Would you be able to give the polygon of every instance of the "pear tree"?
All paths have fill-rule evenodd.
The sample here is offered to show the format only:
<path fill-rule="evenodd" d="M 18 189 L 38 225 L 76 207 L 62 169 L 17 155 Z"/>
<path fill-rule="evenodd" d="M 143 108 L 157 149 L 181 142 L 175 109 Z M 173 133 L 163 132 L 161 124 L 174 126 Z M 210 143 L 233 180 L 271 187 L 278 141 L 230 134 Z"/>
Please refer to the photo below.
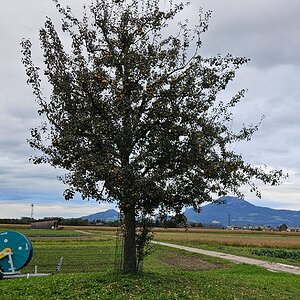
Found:
<path fill-rule="evenodd" d="M 214 195 L 220 196 L 231 194 L 241 196 L 240 187 L 246 185 L 259 196 L 256 180 L 276 186 L 281 180 L 283 171 L 272 171 L 246 163 L 241 155 L 234 152 L 230 146 L 234 143 L 250 139 L 258 127 L 250 125 L 233 132 L 230 125 L 233 115 L 232 110 L 244 96 L 246 90 L 241 90 L 225 101 L 218 96 L 234 78 L 237 70 L 248 61 L 245 57 L 222 56 L 206 57 L 201 54 L 202 34 L 207 30 L 211 12 L 199 12 L 198 24 L 191 28 L 187 22 L 177 21 L 187 4 L 169 2 L 163 6 L 160 0 L 97 0 L 85 7 L 80 18 L 74 16 L 70 7 L 63 7 L 58 0 L 53 0 L 62 18 L 61 28 L 57 28 L 51 19 L 47 18 L 39 34 L 45 64 L 39 68 L 33 61 L 31 40 L 22 39 L 22 51 L 28 82 L 32 87 L 43 120 L 40 125 L 32 129 L 29 145 L 39 153 L 31 159 L 37 164 L 45 163 L 64 169 L 67 173 L 59 178 L 67 185 L 63 196 L 69 201 L 77 192 L 85 199 L 93 199 L 97 201 L 115 201 L 124 217 L 124 255 L 123 272 L 133 273 L 137 271 L 137 240 L 136 231 L 138 215 L 151 215 L 157 211 L 162 214 L 181 211 L 183 207 L 191 206 L 197 210 L 203 202 L 212 201 Z M 50 95 L 43 95 L 42 78 L 46 78 L 51 88 Z M 173 25 L 177 26 L 176 32 L 172 32 Z"/>

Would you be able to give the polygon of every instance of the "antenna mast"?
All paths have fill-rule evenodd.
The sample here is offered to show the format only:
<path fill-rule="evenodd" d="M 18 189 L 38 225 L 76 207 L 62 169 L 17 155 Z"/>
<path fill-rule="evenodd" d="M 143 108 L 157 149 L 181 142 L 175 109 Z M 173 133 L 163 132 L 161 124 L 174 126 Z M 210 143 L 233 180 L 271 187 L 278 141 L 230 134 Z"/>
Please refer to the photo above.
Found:
<path fill-rule="evenodd" d="M 228 227 L 232 226 L 231 225 L 231 215 L 229 211 L 228 216 Z"/>
<path fill-rule="evenodd" d="M 34 208 L 34 204 L 31 204 L 31 219 L 33 219 Z"/>

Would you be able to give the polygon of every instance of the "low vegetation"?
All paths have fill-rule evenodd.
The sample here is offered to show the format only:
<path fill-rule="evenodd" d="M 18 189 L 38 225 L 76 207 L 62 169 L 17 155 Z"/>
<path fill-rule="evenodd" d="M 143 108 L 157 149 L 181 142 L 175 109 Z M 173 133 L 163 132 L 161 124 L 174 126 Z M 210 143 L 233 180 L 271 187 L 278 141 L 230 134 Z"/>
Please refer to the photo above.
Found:
<path fill-rule="evenodd" d="M 260 250 L 268 251 L 271 253 L 279 252 L 277 253 L 293 253 L 299 249 L 300 249 L 300 232 L 268 232 L 246 231 L 209 230 L 201 229 L 190 230 L 186 231 L 182 229 L 173 230 L 167 229 L 169 230 L 156 230 L 155 239 L 159 241 L 163 241 L 173 243 L 209 250 L 218 251 L 231 254 L 257 258 L 264 260 L 289 264 L 300 266 L 300 260 L 294 256 L 290 255 L 283 255 L 279 256 L 274 255 L 266 256 L 260 254 Z"/>
<path fill-rule="evenodd" d="M 35 299 L 74 299 L 142 299 L 160 299 L 213 299 L 217 300 L 228 299 L 242 300 L 259 299 L 298 299 L 300 293 L 299 276 L 282 273 L 273 273 L 258 267 L 241 264 L 237 265 L 218 259 L 160 246 L 153 246 L 151 253 L 146 259 L 143 266 L 143 273 L 136 275 L 122 275 L 115 272 L 115 248 L 117 240 L 114 236 L 114 232 L 107 229 L 103 231 L 91 227 L 88 235 L 81 231 L 81 237 L 73 236 L 79 232 L 72 229 L 60 230 L 69 238 L 64 238 L 57 236 L 58 231 L 40 231 L 49 234 L 48 238 L 35 236 L 36 230 L 28 231 L 29 235 L 34 235 L 32 239 L 34 250 L 34 255 L 30 264 L 21 273 L 33 272 L 34 266 L 38 265 L 38 271 L 56 274 L 45 277 L 9 280 L 2 281 L 0 299 L 4 294 L 6 299 Z M 62 255 L 65 259 L 60 273 L 56 273 L 56 266 Z M 206 244 L 206 247 L 214 248 L 230 246 L 218 244 Z M 231 251 L 242 247 L 231 246 Z M 210 235 L 222 235 L 219 231 Z M 173 243 L 178 243 L 174 238 Z M 193 241 L 193 247 L 197 243 Z"/>
<path fill-rule="evenodd" d="M 241 247 L 239 246 L 247 246 L 279 248 L 296 249 L 300 249 L 300 233 L 298 232 L 291 233 L 283 232 L 267 232 L 245 231 L 214 230 L 187 230 L 182 229 L 180 230 L 156 230 L 155 239 L 168 242 L 187 243 L 196 245 L 199 244 L 216 244 Z"/>
<path fill-rule="evenodd" d="M 38 266 L 38 272 L 55 273 L 57 263 L 59 262 L 61 257 L 64 257 L 63 265 L 60 273 L 79 273 L 105 271 L 112 270 L 114 267 L 114 258 L 115 240 L 111 239 L 87 239 L 75 239 L 62 240 L 58 239 L 46 240 L 39 240 L 33 241 L 34 255 L 31 263 L 21 272 L 28 273 L 33 272 L 34 266 Z"/>
<path fill-rule="evenodd" d="M 296 299 L 299 295 L 299 278 L 295 276 L 277 273 L 276 274 L 254 267 L 242 265 L 235 265 L 230 268 L 196 272 L 186 271 L 182 271 L 175 268 L 159 269 L 139 275 L 133 276 L 126 276 L 115 274 L 111 272 L 69 274 L 65 274 L 40 278 L 24 279 L 18 279 L 17 283 L 13 280 L 1 282 L 1 292 L 8 299 L 20 300 L 23 299 L 71 299 L 75 300 L 84 299 L 150 299 L 176 299 L 180 300 L 185 299 L 200 299 L 198 300 L 213 299 L 219 300 L 226 299 L 267 299 L 278 299 L 282 300 L 289 299 Z"/>
<path fill-rule="evenodd" d="M 79 231 L 73 230 L 62 230 L 42 229 L 34 229 L 34 230 L 26 228 L 22 228 L 18 229 L 14 229 L 23 234 L 29 237 L 29 238 L 48 237 L 52 238 L 53 237 L 76 237 L 85 236 L 85 234 Z M 4 229 L 7 230 L 11 230 L 9 229 Z"/>
<path fill-rule="evenodd" d="M 300 251 L 295 250 L 293 251 L 290 250 L 290 251 L 283 249 L 279 250 L 275 249 L 255 249 L 257 250 L 253 250 L 252 253 L 253 254 L 260 256 L 264 256 L 281 258 L 286 259 L 300 259 Z"/>

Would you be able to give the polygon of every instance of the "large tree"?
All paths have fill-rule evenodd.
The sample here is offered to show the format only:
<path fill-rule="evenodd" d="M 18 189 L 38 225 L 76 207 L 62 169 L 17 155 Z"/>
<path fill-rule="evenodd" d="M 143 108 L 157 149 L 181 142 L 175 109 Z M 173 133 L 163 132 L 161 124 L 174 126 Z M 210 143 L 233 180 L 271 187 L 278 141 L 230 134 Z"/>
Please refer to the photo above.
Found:
<path fill-rule="evenodd" d="M 54 1 L 62 18 L 62 31 L 57 30 L 49 17 L 40 31 L 41 46 L 44 52 L 44 74 L 51 85 L 51 94 L 48 98 L 42 94 L 40 70 L 33 62 L 31 55 L 31 41 L 22 40 L 23 60 L 28 78 L 40 107 L 39 114 L 45 117 L 42 125 L 31 130 L 30 145 L 42 153 L 32 158 L 35 163 L 45 163 L 67 170 L 67 174 L 60 179 L 68 186 L 64 194 L 67 200 L 72 198 L 77 191 L 84 197 L 101 201 L 116 201 L 124 217 L 125 234 L 123 271 L 136 273 L 136 218 L 138 214 L 151 214 L 155 211 L 165 212 L 174 211 L 178 212 L 185 206 L 192 206 L 197 210 L 204 201 L 213 201 L 212 195 L 236 194 L 241 197 L 240 186 L 249 185 L 252 192 L 260 193 L 255 184 L 256 179 L 265 183 L 278 184 L 282 175 L 281 171 L 269 171 L 246 163 L 240 154 L 233 152 L 229 146 L 233 143 L 250 139 L 258 126 L 244 127 L 234 133 L 229 125 L 233 117 L 231 110 L 244 96 L 244 89 L 226 101 L 220 101 L 219 95 L 233 79 L 238 68 L 247 62 L 246 58 L 227 55 L 207 58 L 201 55 L 201 34 L 207 30 L 210 13 L 200 13 L 198 24 L 191 31 L 186 22 L 178 23 L 178 32 L 170 35 L 171 27 L 167 28 L 186 6 L 169 2 L 163 9 L 159 0 L 97 0 L 84 10 L 82 19 L 76 18 L 69 7 L 63 8 L 58 0 Z M 60 38 L 63 34 L 69 35 L 70 39 Z"/>

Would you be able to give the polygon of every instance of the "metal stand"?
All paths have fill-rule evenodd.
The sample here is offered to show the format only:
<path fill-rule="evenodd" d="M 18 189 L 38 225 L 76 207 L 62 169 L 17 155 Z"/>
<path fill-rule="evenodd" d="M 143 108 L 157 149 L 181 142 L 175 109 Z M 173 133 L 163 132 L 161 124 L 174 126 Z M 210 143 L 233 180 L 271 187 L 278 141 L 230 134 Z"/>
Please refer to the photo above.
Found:
<path fill-rule="evenodd" d="M 8 273 L 12 274 L 15 274 L 20 272 L 16 272 L 14 266 L 12 258 L 13 252 L 9 251 L 11 252 L 6 252 L 7 257 L 8 255 L 8 259 L 10 266 L 11 272 Z"/>
<path fill-rule="evenodd" d="M 21 274 L 20 271 L 16 271 L 14 265 L 12 256 L 13 254 L 13 252 L 9 251 L 7 251 L 2 254 L 5 254 L 7 257 L 8 255 L 8 260 L 10 267 L 10 272 L 1 272 L 1 277 L 0 279 L 7 279 L 18 278 L 22 278 L 37 277 L 51 275 L 47 273 L 37 273 L 37 266 L 35 266 L 35 273 L 33 274 L 28 273 L 26 274 Z"/>
<path fill-rule="evenodd" d="M 0 272 L 2 273 L 2 277 L 3 279 L 13 276 L 18 275 L 21 273 L 18 271 L 16 271 L 14 265 L 12 257 L 13 253 L 13 252 L 9 250 L 1 253 L 3 253 L 3 255 L 8 256 L 8 260 L 10 267 L 10 272 Z"/>
<path fill-rule="evenodd" d="M 56 267 L 56 272 L 60 272 L 60 270 L 61 270 L 64 258 L 65 257 L 61 257 L 59 262 Z"/>

